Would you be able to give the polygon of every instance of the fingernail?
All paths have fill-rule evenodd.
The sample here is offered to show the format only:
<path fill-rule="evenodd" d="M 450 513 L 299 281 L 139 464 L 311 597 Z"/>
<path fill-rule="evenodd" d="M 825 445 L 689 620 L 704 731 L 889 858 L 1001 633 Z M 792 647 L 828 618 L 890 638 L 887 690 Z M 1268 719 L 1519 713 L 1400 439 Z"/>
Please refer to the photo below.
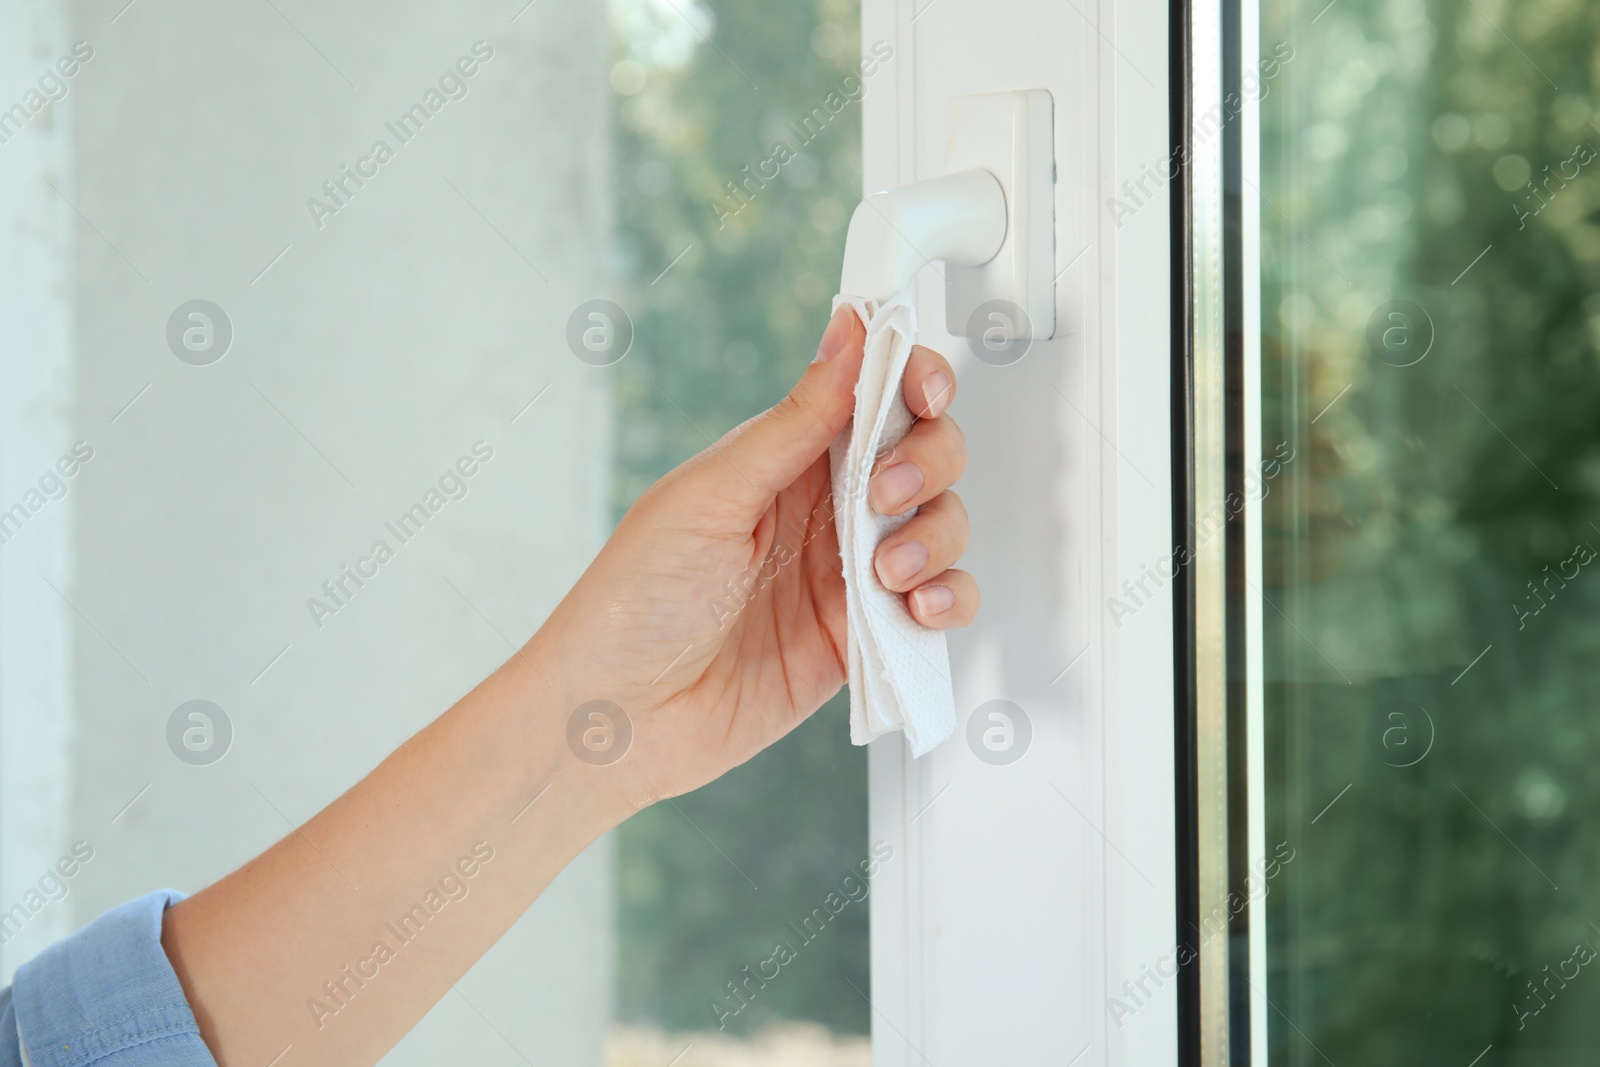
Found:
<path fill-rule="evenodd" d="M 928 548 L 918 541 L 908 541 L 888 549 L 877 560 L 876 567 L 879 578 L 886 587 L 895 588 L 907 583 L 927 566 L 930 557 Z"/>
<path fill-rule="evenodd" d="M 927 418 L 931 419 L 939 417 L 948 405 L 952 386 L 950 379 L 943 372 L 937 371 L 924 378 L 923 389 L 926 404 Z"/>
<path fill-rule="evenodd" d="M 900 508 L 909 501 L 924 487 L 924 476 L 919 467 L 913 462 L 901 462 L 885 469 L 871 479 L 870 488 L 870 500 L 875 510 L 881 514 L 888 514 Z"/>
<path fill-rule="evenodd" d="M 939 615 L 951 609 L 955 602 L 955 595 L 950 588 L 940 585 L 928 585 L 915 590 L 912 595 L 919 615 L 925 617 Z"/>
<path fill-rule="evenodd" d="M 849 317 L 854 315 L 854 310 L 846 305 L 837 310 L 831 318 L 823 336 L 813 362 L 825 362 L 837 355 L 848 339 L 851 329 Z"/>

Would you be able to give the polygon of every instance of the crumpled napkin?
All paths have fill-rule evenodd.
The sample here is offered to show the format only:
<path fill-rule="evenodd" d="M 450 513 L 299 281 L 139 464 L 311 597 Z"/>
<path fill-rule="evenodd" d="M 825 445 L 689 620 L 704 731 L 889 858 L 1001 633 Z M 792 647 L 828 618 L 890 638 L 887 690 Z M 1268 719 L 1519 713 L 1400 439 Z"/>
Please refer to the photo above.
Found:
<path fill-rule="evenodd" d="M 888 518 L 873 510 L 868 501 L 868 482 L 877 459 L 888 454 L 910 429 L 914 420 L 902 397 L 901 383 L 915 335 L 915 311 L 907 291 L 882 302 L 843 294 L 835 297 L 834 310 L 848 303 L 866 325 L 865 358 L 857 386 L 853 420 L 830 447 L 835 515 L 847 595 L 851 740 L 859 746 L 896 729 L 905 731 L 913 756 L 922 756 L 954 732 L 956 718 L 945 633 L 926 628 L 913 619 L 902 595 L 885 589 L 872 566 L 876 547 L 916 512 Z"/>

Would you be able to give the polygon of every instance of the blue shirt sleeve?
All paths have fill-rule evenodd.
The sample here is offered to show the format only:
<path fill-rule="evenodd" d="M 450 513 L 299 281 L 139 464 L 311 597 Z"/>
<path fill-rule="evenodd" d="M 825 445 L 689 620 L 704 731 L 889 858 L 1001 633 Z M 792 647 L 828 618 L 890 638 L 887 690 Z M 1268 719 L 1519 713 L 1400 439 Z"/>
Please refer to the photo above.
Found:
<path fill-rule="evenodd" d="M 0 1067 L 24 1067 L 20 1055 L 20 1042 L 13 1009 L 11 987 L 0 989 Z"/>
<path fill-rule="evenodd" d="M 200 1038 L 197 1022 L 160 942 L 164 910 L 184 897 L 174 890 L 161 890 L 122 904 L 19 968 L 11 988 L 0 993 L 0 1067 L 21 1066 L 23 1054 L 32 1067 L 84 1067 L 114 1063 L 123 1067 L 217 1067 L 214 1059 Z"/>

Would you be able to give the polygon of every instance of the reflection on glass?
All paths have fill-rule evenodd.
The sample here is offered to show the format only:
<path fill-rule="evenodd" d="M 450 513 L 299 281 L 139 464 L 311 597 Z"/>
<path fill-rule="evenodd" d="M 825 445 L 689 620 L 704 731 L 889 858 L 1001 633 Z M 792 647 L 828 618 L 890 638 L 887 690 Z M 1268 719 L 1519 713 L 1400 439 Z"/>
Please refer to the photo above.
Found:
<path fill-rule="evenodd" d="M 1265 1014 L 1273 1064 L 1517 1064 L 1586 1062 L 1600 1045 L 1600 864 L 1597 687 L 1600 641 L 1600 416 L 1600 173 L 1592 75 L 1598 42 L 1593 7 L 1572 0 L 1532 3 L 1347 0 L 1328 6 L 1263 2 L 1261 52 L 1289 40 L 1295 52 L 1262 104 L 1261 321 L 1263 454 L 1287 453 L 1262 506 L 1266 840 L 1296 849 L 1267 890 L 1268 1004 L 1252 993 L 1250 1011 Z"/>

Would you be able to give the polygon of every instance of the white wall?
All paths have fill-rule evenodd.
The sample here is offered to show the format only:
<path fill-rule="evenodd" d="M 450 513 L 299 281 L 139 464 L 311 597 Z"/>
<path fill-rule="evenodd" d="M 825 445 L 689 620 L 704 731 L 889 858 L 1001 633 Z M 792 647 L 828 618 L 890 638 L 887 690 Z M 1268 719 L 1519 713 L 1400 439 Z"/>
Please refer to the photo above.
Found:
<path fill-rule="evenodd" d="M 574 359 L 563 341 L 568 312 L 602 292 L 610 219 L 605 16 L 601 5 L 362 2 L 329 6 L 298 0 L 223 6 L 188 0 L 81 2 L 0 88 L 2 108 L 62 41 L 87 40 L 95 50 L 45 124 L 0 148 L 8 218 L 48 219 L 56 194 L 39 182 L 62 156 L 60 216 L 72 250 L 6 248 L 7 272 L 21 260 L 33 288 L 5 299 L 40 309 L 25 344 L 5 334 L 4 374 L 46 376 L 27 351 L 62 352 L 67 322 L 49 303 L 70 295 L 71 358 L 31 388 L 59 421 L 7 422 L 27 454 L 0 456 L 0 500 L 72 438 L 95 449 L 67 495 L 0 551 L 0 664 L 32 654 L 34 635 L 16 615 L 40 601 L 70 634 L 71 675 L 55 659 L 35 672 L 53 681 L 40 702 L 0 681 L 0 732 L 6 776 L 0 819 L 0 888 L 13 895 L 78 837 L 96 849 L 65 901 L 40 912 L 37 938 L 11 946 L 7 966 L 125 897 L 167 884 L 194 891 L 253 855 L 332 798 L 500 661 L 532 631 L 596 549 L 607 523 L 609 404 L 603 373 Z M 613 861 L 606 842 L 579 860 L 460 987 L 478 1010 L 452 995 L 386 1062 L 595 1063 L 610 1013 Z M 166 720 L 181 702 L 213 700 L 233 723 L 232 749 L 212 766 L 189 766 L 168 751 Z M 206 367 L 178 360 L 165 339 L 169 314 L 196 297 L 217 303 L 233 323 L 230 351 Z M 494 458 L 405 546 L 384 530 L 480 440 Z M 494 54 L 407 144 L 385 129 L 481 40 Z M 381 537 L 397 555 L 319 629 L 305 602 Z M 305 202 L 382 137 L 396 153 L 318 229 Z M 65 615 L 28 571 L 72 539 Z M 38 818 L 20 822 L 14 804 L 37 796 Z M 37 758 L 45 783 L 12 776 Z"/>
<path fill-rule="evenodd" d="M 67 21 L 59 6 L 43 0 L 8 0 L 0 6 L 0 102 L 0 197 L 0 511 L 0 899 L 7 910 L 64 854 L 64 817 L 71 800 L 74 720 L 71 703 L 71 609 L 57 591 L 71 588 L 66 536 L 77 500 L 73 493 L 51 500 L 38 484 L 72 444 L 71 408 L 75 375 L 71 338 L 72 301 L 70 287 L 73 223 L 70 209 L 50 186 L 69 177 L 71 100 L 29 111 L 24 97 L 70 48 Z M 25 917 L 23 925 L 0 926 L 0 979 L 8 981 L 14 966 L 71 929 L 68 907 L 53 904 Z"/>

